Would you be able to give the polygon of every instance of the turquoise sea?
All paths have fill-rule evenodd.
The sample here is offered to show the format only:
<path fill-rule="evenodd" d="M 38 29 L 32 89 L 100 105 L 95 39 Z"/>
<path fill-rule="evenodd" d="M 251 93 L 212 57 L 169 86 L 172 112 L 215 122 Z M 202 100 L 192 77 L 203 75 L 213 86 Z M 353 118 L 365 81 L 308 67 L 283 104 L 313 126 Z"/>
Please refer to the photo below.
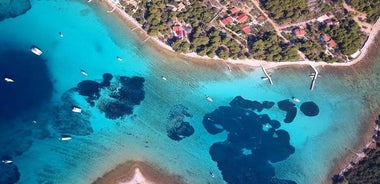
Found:
<path fill-rule="evenodd" d="M 106 13 L 106 9 L 94 1 L 90 4 L 83 0 L 31 0 L 31 9 L 24 14 L 0 21 L 0 100 L 0 155 L 3 159 L 12 159 L 12 164 L 0 163 L 0 183 L 12 183 L 17 180 L 19 184 L 42 183 L 64 184 L 69 183 L 90 183 L 119 164 L 129 160 L 149 161 L 174 174 L 182 176 L 189 183 L 195 184 L 214 183 L 321 183 L 328 179 L 329 171 L 339 159 L 358 143 L 362 129 L 372 123 L 369 117 L 375 116 L 380 105 L 380 65 L 378 61 L 367 61 L 366 68 L 357 69 L 350 67 L 345 69 L 319 68 L 321 75 L 314 90 L 309 91 L 311 67 L 284 68 L 271 71 L 275 85 L 269 85 L 268 81 L 260 80 L 263 75 L 261 69 L 253 70 L 248 67 L 237 67 L 230 72 L 223 63 L 211 65 L 196 64 L 176 58 L 167 58 L 140 40 L 115 15 Z M 42 56 L 36 56 L 29 51 L 32 44 L 43 50 Z M 69 135 L 73 140 L 59 141 L 61 135 Z M 72 112 L 72 105 L 82 108 L 82 113 Z M 3 81 L 5 77 L 13 79 L 13 83 Z M 293 102 L 292 96 L 299 98 L 302 102 Z M 207 100 L 206 96 L 212 97 L 212 102 Z M 117 56 L 123 59 L 119 62 Z"/>

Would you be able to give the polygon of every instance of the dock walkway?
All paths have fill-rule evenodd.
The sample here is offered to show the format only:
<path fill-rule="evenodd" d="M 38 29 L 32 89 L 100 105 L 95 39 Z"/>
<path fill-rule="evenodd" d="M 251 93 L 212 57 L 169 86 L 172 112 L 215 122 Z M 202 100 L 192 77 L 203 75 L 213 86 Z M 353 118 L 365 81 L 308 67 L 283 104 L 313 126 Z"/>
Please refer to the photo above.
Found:
<path fill-rule="evenodd" d="M 273 82 L 270 75 L 269 75 L 263 66 L 262 64 L 261 67 L 264 73 L 268 79 L 269 82 L 272 86 L 273 84 Z"/>
<path fill-rule="evenodd" d="M 313 69 L 315 73 L 314 73 L 311 84 L 310 89 L 311 90 L 313 90 L 315 86 L 316 81 L 319 75 L 318 71 L 314 66 L 310 64 L 310 65 Z"/>

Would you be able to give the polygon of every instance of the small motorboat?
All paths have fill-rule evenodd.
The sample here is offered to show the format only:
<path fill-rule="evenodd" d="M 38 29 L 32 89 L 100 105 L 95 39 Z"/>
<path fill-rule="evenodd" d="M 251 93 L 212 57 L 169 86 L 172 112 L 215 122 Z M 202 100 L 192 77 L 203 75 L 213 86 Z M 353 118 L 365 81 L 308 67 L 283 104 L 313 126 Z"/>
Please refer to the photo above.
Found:
<path fill-rule="evenodd" d="M 206 96 L 206 98 L 209 102 L 213 102 L 213 100 L 210 96 Z"/>
<path fill-rule="evenodd" d="M 168 79 L 164 76 L 161 76 L 161 79 L 166 81 Z"/>
<path fill-rule="evenodd" d="M 81 108 L 77 107 L 78 106 L 73 106 L 72 108 L 72 112 L 81 113 L 82 112 Z"/>
<path fill-rule="evenodd" d="M 15 82 L 14 81 L 13 79 L 9 78 L 5 77 L 7 78 L 4 78 L 5 81 L 11 83 Z"/>
<path fill-rule="evenodd" d="M 31 46 L 31 50 L 30 48 L 31 52 L 32 52 L 37 55 L 39 56 L 43 53 L 39 48 L 35 46 Z"/>
<path fill-rule="evenodd" d="M 82 75 L 87 76 L 88 76 L 87 72 L 81 69 L 80 71 Z"/>
<path fill-rule="evenodd" d="M 72 139 L 72 137 L 68 135 L 60 135 L 62 136 L 58 139 L 62 141 L 67 141 Z"/>
<path fill-rule="evenodd" d="M 120 57 L 118 56 L 116 57 L 118 61 L 122 61 L 124 60 Z"/>
<path fill-rule="evenodd" d="M 2 163 L 9 164 L 13 163 L 13 161 L 11 160 L 2 160 Z"/>
<path fill-rule="evenodd" d="M 267 77 L 261 77 L 262 81 L 263 79 L 264 81 L 270 79 Z"/>
<path fill-rule="evenodd" d="M 214 173 L 210 171 L 209 174 L 210 174 L 212 178 L 216 178 L 215 177 Z"/>
<path fill-rule="evenodd" d="M 64 36 L 62 32 L 60 32 L 58 33 L 61 38 Z"/>
<path fill-rule="evenodd" d="M 296 102 L 300 102 L 301 100 L 295 97 L 292 97 L 293 101 Z"/>

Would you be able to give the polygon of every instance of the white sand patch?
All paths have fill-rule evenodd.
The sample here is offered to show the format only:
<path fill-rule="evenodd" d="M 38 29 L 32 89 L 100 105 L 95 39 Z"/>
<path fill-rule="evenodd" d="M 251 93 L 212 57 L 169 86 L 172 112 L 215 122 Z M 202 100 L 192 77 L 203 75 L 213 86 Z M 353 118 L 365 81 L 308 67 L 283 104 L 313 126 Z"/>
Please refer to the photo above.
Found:
<path fill-rule="evenodd" d="M 126 181 L 120 182 L 118 183 L 121 184 L 153 184 L 155 183 L 148 180 L 144 177 L 139 169 L 140 168 L 135 168 L 135 172 L 132 179 Z"/>

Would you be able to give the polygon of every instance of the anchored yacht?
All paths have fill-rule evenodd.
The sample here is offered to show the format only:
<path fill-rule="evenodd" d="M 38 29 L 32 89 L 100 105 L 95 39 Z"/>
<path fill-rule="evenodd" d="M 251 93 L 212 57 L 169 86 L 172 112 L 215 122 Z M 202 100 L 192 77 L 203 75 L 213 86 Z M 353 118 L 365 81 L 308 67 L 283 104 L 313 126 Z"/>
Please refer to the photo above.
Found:
<path fill-rule="evenodd" d="M 81 113 L 82 112 L 81 108 L 77 107 L 78 106 L 73 106 L 72 108 L 72 112 Z"/>
<path fill-rule="evenodd" d="M 14 82 L 14 80 L 10 78 L 6 78 L 8 77 L 4 78 L 5 81 L 10 83 Z"/>
<path fill-rule="evenodd" d="M 300 99 L 296 98 L 297 97 L 292 97 L 293 101 L 296 102 L 300 102 Z"/>
<path fill-rule="evenodd" d="M 82 75 L 87 76 L 88 76 L 87 72 L 81 69 L 82 70 L 80 70 Z"/>
<path fill-rule="evenodd" d="M 62 141 L 67 141 L 72 139 L 72 137 L 68 135 L 63 135 L 58 139 Z"/>
<path fill-rule="evenodd" d="M 40 55 L 43 53 L 40 49 L 35 46 L 32 46 L 30 50 L 32 50 L 30 51 L 39 56 Z"/>
<path fill-rule="evenodd" d="M 11 160 L 2 160 L 1 162 L 6 164 L 10 164 L 14 162 Z"/>

